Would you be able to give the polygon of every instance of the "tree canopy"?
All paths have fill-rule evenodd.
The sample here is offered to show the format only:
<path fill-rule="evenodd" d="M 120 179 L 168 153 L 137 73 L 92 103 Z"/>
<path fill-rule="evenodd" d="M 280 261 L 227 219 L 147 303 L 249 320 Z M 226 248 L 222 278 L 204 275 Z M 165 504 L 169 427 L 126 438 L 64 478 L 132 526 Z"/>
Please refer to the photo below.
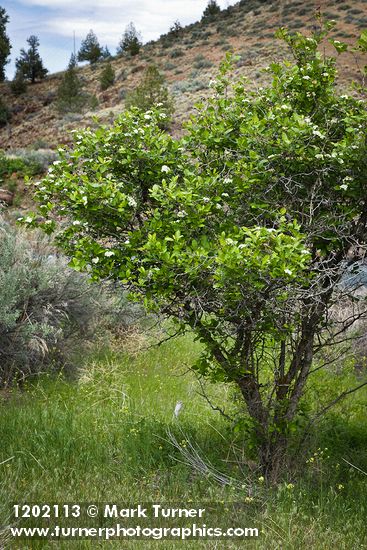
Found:
<path fill-rule="evenodd" d="M 113 68 L 110 62 L 107 62 L 102 70 L 99 79 L 102 91 L 103 90 L 105 90 L 114 84 L 116 76 L 115 70 Z"/>
<path fill-rule="evenodd" d="M 133 299 L 142 300 L 147 308 L 175 319 L 178 333 L 191 329 L 203 345 L 202 357 L 192 368 L 201 376 L 236 385 L 247 408 L 264 475 L 274 479 L 284 460 L 290 433 L 297 427 L 301 415 L 300 403 L 315 362 L 319 360 L 323 346 L 337 341 L 351 324 L 351 318 L 334 320 L 331 312 L 341 293 L 346 300 L 349 292 L 342 283 L 345 275 L 363 259 L 367 244 L 367 147 L 366 143 L 367 115 L 364 101 L 337 91 L 335 59 L 321 55 L 318 48 L 327 31 L 306 37 L 299 33 L 291 35 L 284 28 L 278 34 L 291 48 L 295 63 L 273 63 L 268 70 L 272 82 L 256 91 L 230 79 L 231 62 L 228 56 L 214 85 L 212 98 L 200 106 L 188 124 L 186 135 L 178 141 L 160 129 L 163 114 L 158 106 L 144 113 L 134 108 L 122 114 L 113 126 L 77 132 L 73 150 L 60 152 L 60 157 L 36 191 L 45 230 L 57 229 L 57 240 L 70 256 L 73 268 L 88 271 L 93 279 L 115 278 L 128 288 Z M 358 299 L 349 287 L 351 301 Z M 55 224 L 62 215 L 63 225 Z"/>
<path fill-rule="evenodd" d="M 141 48 L 142 44 L 142 38 L 140 32 L 137 31 L 133 22 L 130 22 L 126 28 L 124 33 L 119 43 L 117 51 L 118 54 L 129 54 L 133 56 L 138 54 Z"/>
<path fill-rule="evenodd" d="M 74 54 L 72 54 L 69 63 L 67 70 L 65 72 L 57 90 L 57 107 L 60 112 L 79 112 L 88 100 L 88 95 L 83 92 L 83 85 L 76 72 L 76 60 Z"/>
<path fill-rule="evenodd" d="M 78 61 L 89 61 L 91 65 L 94 64 L 102 58 L 104 57 L 104 50 L 100 45 L 97 37 L 93 30 L 90 30 L 86 37 L 82 42 L 78 54 Z"/>
<path fill-rule="evenodd" d="M 27 40 L 30 47 L 27 51 L 22 48 L 20 52 L 20 57 L 16 59 L 16 66 L 17 72 L 21 72 L 26 79 L 30 80 L 32 84 L 38 79 L 43 79 L 47 75 L 48 71 L 44 66 L 38 50 L 40 43 L 38 37 L 32 34 Z"/>
<path fill-rule="evenodd" d="M 6 33 L 6 26 L 9 21 L 9 17 L 5 9 L 0 6 L 0 81 L 3 81 L 5 78 L 5 66 L 8 62 L 8 58 L 11 50 L 11 46 L 9 38 Z"/>
<path fill-rule="evenodd" d="M 216 0 L 209 0 L 207 5 L 204 11 L 202 16 L 202 20 L 210 20 L 214 18 L 215 16 L 221 12 L 221 9 L 219 5 Z"/>

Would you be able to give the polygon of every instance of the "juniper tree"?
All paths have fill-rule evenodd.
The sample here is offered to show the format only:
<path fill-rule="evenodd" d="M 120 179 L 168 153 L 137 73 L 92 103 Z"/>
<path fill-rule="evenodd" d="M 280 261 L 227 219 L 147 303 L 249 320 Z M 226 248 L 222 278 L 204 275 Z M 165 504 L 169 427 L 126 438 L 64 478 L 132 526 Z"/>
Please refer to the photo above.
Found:
<path fill-rule="evenodd" d="M 159 103 L 164 112 L 160 121 L 160 127 L 164 128 L 168 126 L 170 121 L 171 116 L 174 110 L 173 104 L 173 100 L 169 93 L 164 76 L 159 71 L 155 65 L 151 65 L 146 68 L 141 81 L 135 89 L 126 97 L 126 107 L 137 107 L 143 111 L 148 111 Z"/>
<path fill-rule="evenodd" d="M 102 58 L 105 59 L 110 59 L 112 57 L 108 47 L 107 48 L 107 45 L 102 48 Z"/>
<path fill-rule="evenodd" d="M 5 66 L 8 62 L 8 58 L 10 54 L 11 48 L 10 40 L 6 33 L 6 26 L 9 20 L 9 16 L 7 14 L 5 9 L 0 6 L 0 82 L 5 80 Z"/>
<path fill-rule="evenodd" d="M 27 91 L 27 82 L 22 72 L 18 70 L 15 75 L 14 79 L 10 82 L 10 87 L 11 91 L 15 96 L 19 96 L 23 94 Z"/>
<path fill-rule="evenodd" d="M 221 12 L 221 11 L 220 7 L 216 1 L 217 0 L 209 0 L 207 5 L 204 11 L 202 16 L 202 20 L 212 20 L 217 15 Z"/>
<path fill-rule="evenodd" d="M 78 61 L 88 61 L 92 64 L 94 64 L 98 61 L 103 57 L 103 50 L 100 45 L 97 37 L 93 30 L 90 30 L 85 39 L 82 41 L 80 49 L 78 53 Z"/>
<path fill-rule="evenodd" d="M 60 112 L 79 112 L 88 100 L 88 96 L 83 91 L 83 86 L 76 72 L 76 60 L 74 55 L 72 53 L 68 67 L 64 74 L 57 91 L 57 107 Z"/>
<path fill-rule="evenodd" d="M 17 58 L 15 63 L 17 71 L 23 74 L 26 79 L 30 80 L 32 84 L 38 79 L 41 80 L 47 75 L 48 71 L 43 65 L 43 62 L 38 51 L 40 43 L 38 37 L 32 34 L 27 40 L 30 47 L 28 50 L 21 49 L 19 58 Z"/>
<path fill-rule="evenodd" d="M 111 63 L 107 63 L 104 67 L 102 71 L 99 79 L 102 91 L 103 90 L 105 90 L 110 87 L 114 83 L 115 79 L 115 71 L 112 66 Z"/>
<path fill-rule="evenodd" d="M 117 51 L 118 54 L 130 54 L 132 57 L 138 54 L 141 48 L 142 44 L 141 34 L 137 31 L 133 22 L 130 22 L 128 26 L 127 26 L 118 46 Z"/>

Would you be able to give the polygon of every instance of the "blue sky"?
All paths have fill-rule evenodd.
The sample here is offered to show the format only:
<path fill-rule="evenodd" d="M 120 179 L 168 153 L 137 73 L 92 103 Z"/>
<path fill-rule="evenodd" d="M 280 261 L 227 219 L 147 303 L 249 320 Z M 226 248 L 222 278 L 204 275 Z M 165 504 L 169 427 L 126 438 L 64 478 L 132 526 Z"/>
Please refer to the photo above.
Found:
<path fill-rule="evenodd" d="M 7 29 L 12 45 L 11 60 L 6 69 L 8 78 L 14 78 L 14 62 L 21 48 L 27 46 L 26 39 L 32 34 L 38 35 L 40 42 L 40 53 L 47 68 L 52 72 L 65 69 L 73 49 L 73 31 L 76 35 L 76 49 L 78 50 L 81 41 L 92 28 L 97 35 L 101 45 L 107 45 L 113 55 L 127 24 L 132 20 L 142 35 L 144 41 L 155 39 L 167 31 L 177 18 L 183 25 L 199 20 L 208 0 L 106 0 L 102 1 L 84 0 L 0 0 L 0 5 L 6 9 L 10 19 Z M 217 0 L 222 8 L 234 4 L 236 0 Z"/>

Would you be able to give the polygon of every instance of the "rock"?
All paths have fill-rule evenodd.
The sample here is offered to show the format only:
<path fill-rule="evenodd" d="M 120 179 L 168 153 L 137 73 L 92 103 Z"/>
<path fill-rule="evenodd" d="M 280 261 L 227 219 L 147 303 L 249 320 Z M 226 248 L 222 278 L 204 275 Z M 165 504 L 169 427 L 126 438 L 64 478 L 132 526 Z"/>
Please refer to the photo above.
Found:
<path fill-rule="evenodd" d="M 10 206 L 13 204 L 14 195 L 15 194 L 7 190 L 3 189 L 0 188 L 0 202 L 3 202 Z"/>

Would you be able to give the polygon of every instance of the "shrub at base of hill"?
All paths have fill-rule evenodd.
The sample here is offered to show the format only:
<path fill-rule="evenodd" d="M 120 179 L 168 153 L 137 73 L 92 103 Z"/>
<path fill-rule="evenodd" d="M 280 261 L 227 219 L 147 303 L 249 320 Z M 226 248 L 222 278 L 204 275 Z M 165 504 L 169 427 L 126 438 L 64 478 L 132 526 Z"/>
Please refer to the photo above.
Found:
<path fill-rule="evenodd" d="M 84 349 L 97 341 L 104 347 L 139 324 L 144 315 L 142 308 L 128 300 L 120 285 L 104 283 L 100 284 L 92 284 L 87 275 L 78 273 L 68 267 L 66 258 L 55 253 L 48 238 L 38 232 L 27 233 L 11 226 L 0 219 L 0 388 L 15 384 L 22 384 L 27 377 L 44 372 L 56 372 L 63 370 L 70 374 L 76 374 L 76 349 L 79 353 Z"/>
<path fill-rule="evenodd" d="M 14 149 L 11 156 L 6 156 L 4 152 L 0 150 L 0 180 L 6 178 L 14 173 L 17 173 L 22 176 L 35 176 L 44 173 L 53 160 L 54 161 L 56 157 L 56 152 L 49 150 L 35 151 L 24 149 Z"/>
<path fill-rule="evenodd" d="M 54 254 L 46 239 L 38 234 L 26 237 L 23 231 L 19 231 L 0 221 L 0 388 L 13 383 L 21 383 L 29 375 L 62 368 L 70 362 L 70 344 L 77 339 L 79 348 L 81 336 L 85 338 L 91 334 L 98 309 L 98 288 L 89 284 L 86 277 L 70 270 L 65 259 Z"/>
<path fill-rule="evenodd" d="M 144 113 L 134 109 L 124 112 L 112 127 L 76 132 L 74 148 L 60 153 L 59 161 L 36 192 L 41 226 L 51 230 L 61 217 L 57 237 L 75 269 L 91 271 L 95 281 L 107 277 L 120 282 L 152 312 L 159 312 L 176 320 L 178 332 L 193 331 L 203 346 L 201 358 L 191 366 L 199 376 L 235 387 L 249 418 L 235 428 L 256 452 L 262 475 L 269 483 L 275 482 L 291 462 L 290 452 L 295 438 L 305 438 L 312 423 L 344 397 L 362 387 L 367 381 L 354 382 L 351 389 L 330 400 L 325 387 L 316 416 L 309 417 L 303 406 L 316 374 L 340 356 L 340 344 L 347 341 L 357 321 L 367 317 L 366 302 L 351 288 L 342 285 L 345 275 L 364 261 L 367 244 L 366 157 L 367 112 L 365 102 L 339 92 L 335 58 L 320 54 L 330 24 L 310 37 L 281 30 L 278 34 L 290 47 L 295 63 L 274 63 L 269 67 L 270 84 L 252 91 L 245 81 L 231 82 L 233 67 L 229 55 L 213 85 L 213 93 L 186 125 L 186 134 L 179 140 L 159 130 L 162 113 L 158 108 Z M 332 316 L 333 306 L 343 299 L 354 306 L 339 319 Z M 357 45 L 367 53 L 367 32 L 362 35 Z M 346 49 L 347 45 L 333 40 L 337 53 Z"/>

